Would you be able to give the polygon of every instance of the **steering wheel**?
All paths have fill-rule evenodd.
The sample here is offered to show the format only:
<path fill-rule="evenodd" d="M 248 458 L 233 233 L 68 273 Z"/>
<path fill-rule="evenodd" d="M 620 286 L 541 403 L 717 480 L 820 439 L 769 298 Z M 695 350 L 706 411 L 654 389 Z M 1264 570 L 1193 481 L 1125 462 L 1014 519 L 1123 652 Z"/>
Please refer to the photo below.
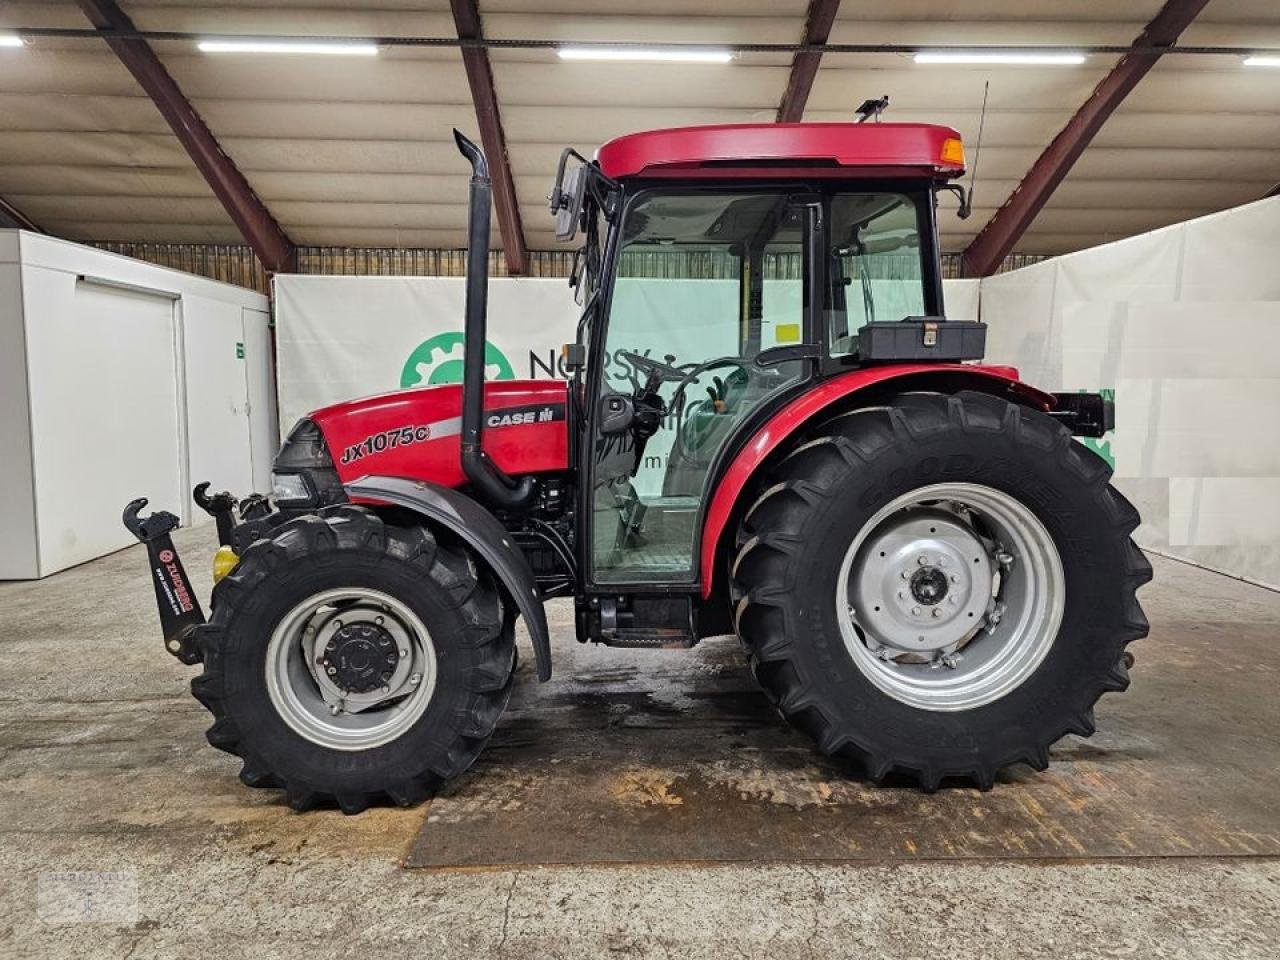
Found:
<path fill-rule="evenodd" d="M 703 374 L 713 369 L 725 366 L 735 366 L 741 369 L 747 368 L 750 362 L 747 358 L 732 356 L 724 356 L 694 366 L 686 372 L 679 371 L 678 385 L 673 393 L 670 405 L 676 407 L 685 390 L 697 380 Z"/>
<path fill-rule="evenodd" d="M 622 350 L 617 353 L 635 367 L 641 370 L 649 377 L 656 378 L 657 383 L 670 382 L 678 382 L 684 379 L 685 373 L 676 367 L 630 351 Z"/>

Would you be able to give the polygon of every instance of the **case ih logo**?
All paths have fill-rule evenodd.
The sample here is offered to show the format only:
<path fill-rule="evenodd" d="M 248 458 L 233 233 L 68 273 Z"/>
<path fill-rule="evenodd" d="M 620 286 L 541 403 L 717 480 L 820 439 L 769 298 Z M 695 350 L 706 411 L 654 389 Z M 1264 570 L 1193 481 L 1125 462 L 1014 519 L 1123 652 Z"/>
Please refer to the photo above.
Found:
<path fill-rule="evenodd" d="M 168 564 L 174 560 L 174 552 L 166 549 L 161 551 L 158 556 L 159 560 L 163 563 Z"/>

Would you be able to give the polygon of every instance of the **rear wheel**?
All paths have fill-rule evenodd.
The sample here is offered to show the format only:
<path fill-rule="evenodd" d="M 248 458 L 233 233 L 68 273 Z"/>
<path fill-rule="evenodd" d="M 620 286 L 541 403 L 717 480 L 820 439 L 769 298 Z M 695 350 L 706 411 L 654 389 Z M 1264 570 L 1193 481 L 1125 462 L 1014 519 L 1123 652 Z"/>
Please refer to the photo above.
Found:
<path fill-rule="evenodd" d="M 857 411 L 833 421 L 779 463 L 768 485 L 743 519 L 733 571 L 737 625 L 758 679 L 790 721 L 813 737 L 825 753 L 854 755 L 877 780 L 894 770 L 910 773 L 928 790 L 952 775 L 989 787 L 1000 768 L 1021 761 L 1043 769 L 1050 744 L 1069 732 L 1088 736 L 1093 730 L 1092 707 L 1104 691 L 1126 688 L 1125 645 L 1148 631 L 1134 591 L 1150 578 L 1150 566 L 1128 536 L 1139 521 L 1134 509 L 1109 485 L 1110 469 L 1049 417 L 984 394 L 906 394 L 889 407 Z"/>
<path fill-rule="evenodd" d="M 287 522 L 271 537 L 248 548 L 235 570 L 214 588 L 212 620 L 199 632 L 206 670 L 192 684 L 193 694 L 216 716 L 208 742 L 245 760 L 240 777 L 249 786 L 285 788 L 290 805 L 300 809 L 331 799 L 350 814 L 386 798 L 405 806 L 421 801 L 440 783 L 464 771 L 481 751 L 509 697 L 515 660 L 513 622 L 491 577 L 459 547 L 440 542 L 426 527 L 394 528 L 361 507 L 342 507 Z"/>

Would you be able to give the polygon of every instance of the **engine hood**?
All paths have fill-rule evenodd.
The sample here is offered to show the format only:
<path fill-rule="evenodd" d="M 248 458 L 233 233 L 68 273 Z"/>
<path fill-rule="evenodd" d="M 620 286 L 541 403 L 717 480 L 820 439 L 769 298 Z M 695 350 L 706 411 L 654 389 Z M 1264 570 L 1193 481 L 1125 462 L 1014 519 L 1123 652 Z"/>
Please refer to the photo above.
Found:
<path fill-rule="evenodd" d="M 467 482 L 461 466 L 461 440 L 462 386 L 455 383 L 397 391 L 336 404 L 315 411 L 307 417 L 319 427 L 343 484 L 365 476 L 376 475 L 419 479 L 454 488 Z M 485 384 L 483 447 L 496 464 L 512 476 L 568 469 L 567 383 L 557 380 L 493 381 Z"/>

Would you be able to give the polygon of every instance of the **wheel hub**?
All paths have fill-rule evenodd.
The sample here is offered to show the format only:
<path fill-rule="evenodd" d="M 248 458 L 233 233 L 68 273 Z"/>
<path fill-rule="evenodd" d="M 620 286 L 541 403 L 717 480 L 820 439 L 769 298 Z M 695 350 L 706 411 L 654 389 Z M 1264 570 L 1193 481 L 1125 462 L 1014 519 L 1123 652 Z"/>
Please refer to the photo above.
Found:
<path fill-rule="evenodd" d="M 389 632 L 382 625 L 375 623 L 346 624 L 334 632 L 325 645 L 321 665 L 338 686 L 351 693 L 367 693 L 386 685 L 390 682 L 400 659 L 396 642 Z"/>
<path fill-rule="evenodd" d="M 895 514 L 873 532 L 856 557 L 850 576 L 849 594 L 857 621 L 864 630 L 869 648 L 892 658 L 908 653 L 927 660 L 956 651 L 981 625 L 992 597 L 994 568 L 986 548 L 971 528 L 954 515 L 939 509 L 922 509 Z"/>
<path fill-rule="evenodd" d="M 929 484 L 887 502 L 852 538 L 836 582 L 836 610 L 842 638 L 858 670 L 884 693 L 917 708 L 944 711 L 966 710 L 992 701 L 1015 689 L 1037 668 L 1053 644 L 1063 616 L 1066 578 L 1054 540 L 1029 506 L 1005 492 L 972 482 Z"/>
<path fill-rule="evenodd" d="M 419 616 L 402 601 L 379 591 L 361 587 L 328 589 L 301 602 L 281 619 L 268 643 L 266 675 L 269 697 L 283 720 L 304 738 L 331 749 L 365 750 L 389 742 L 418 720 L 431 700 L 436 680 L 436 654 L 429 632 Z"/>
<path fill-rule="evenodd" d="M 938 567 L 929 566 L 919 569 L 912 576 L 910 583 L 911 593 L 916 600 L 925 605 L 931 606 L 940 603 L 946 596 L 948 585 L 946 574 Z"/>

